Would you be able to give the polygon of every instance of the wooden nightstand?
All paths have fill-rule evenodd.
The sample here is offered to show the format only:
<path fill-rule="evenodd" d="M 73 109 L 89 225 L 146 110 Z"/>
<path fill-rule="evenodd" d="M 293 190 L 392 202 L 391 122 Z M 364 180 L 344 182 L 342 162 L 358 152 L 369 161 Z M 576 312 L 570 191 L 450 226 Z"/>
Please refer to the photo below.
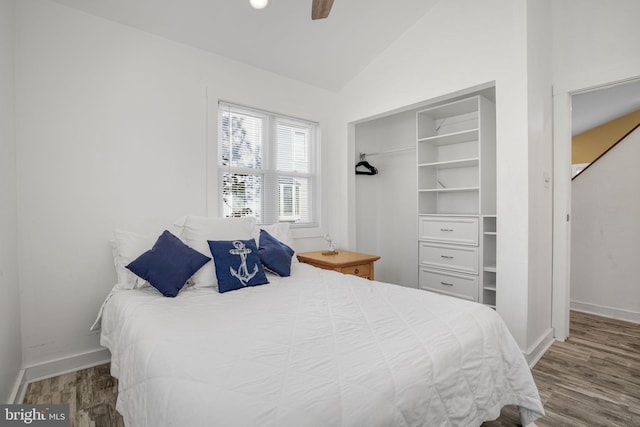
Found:
<path fill-rule="evenodd" d="M 381 258 L 378 256 L 365 254 L 343 250 L 338 250 L 338 253 L 333 255 L 324 255 L 322 251 L 299 253 L 297 256 L 300 262 L 307 263 L 319 268 L 337 271 L 346 274 L 356 275 L 370 280 L 374 280 L 374 262 Z"/>

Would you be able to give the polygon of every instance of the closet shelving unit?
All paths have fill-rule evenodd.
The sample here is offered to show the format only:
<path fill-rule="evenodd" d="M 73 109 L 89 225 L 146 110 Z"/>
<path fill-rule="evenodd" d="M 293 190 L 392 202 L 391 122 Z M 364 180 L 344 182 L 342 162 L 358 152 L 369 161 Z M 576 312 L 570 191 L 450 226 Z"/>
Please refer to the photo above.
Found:
<path fill-rule="evenodd" d="M 496 245 L 497 241 L 496 224 L 496 215 L 484 215 L 482 218 L 482 237 L 483 235 L 482 252 L 482 302 L 496 309 L 496 299 L 497 287 L 496 275 L 497 271 L 496 266 Z"/>
<path fill-rule="evenodd" d="M 421 110 L 416 113 L 417 131 L 418 219 L 419 223 L 419 280 L 421 288 L 485 303 L 495 308 L 496 286 L 495 248 L 496 242 L 495 189 L 496 185 L 495 158 L 495 104 L 482 95 L 476 95 Z"/>

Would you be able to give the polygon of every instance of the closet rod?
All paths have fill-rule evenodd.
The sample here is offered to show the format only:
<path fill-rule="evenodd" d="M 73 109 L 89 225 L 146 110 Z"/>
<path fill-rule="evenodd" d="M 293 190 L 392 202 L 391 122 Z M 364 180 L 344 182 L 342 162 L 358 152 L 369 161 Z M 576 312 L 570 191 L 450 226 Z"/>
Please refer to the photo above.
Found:
<path fill-rule="evenodd" d="M 360 158 L 363 159 L 367 156 L 373 156 L 389 154 L 399 152 L 407 151 L 411 150 L 415 150 L 415 147 L 404 147 L 406 148 L 402 148 L 384 151 L 371 153 L 364 153 L 360 152 Z"/>

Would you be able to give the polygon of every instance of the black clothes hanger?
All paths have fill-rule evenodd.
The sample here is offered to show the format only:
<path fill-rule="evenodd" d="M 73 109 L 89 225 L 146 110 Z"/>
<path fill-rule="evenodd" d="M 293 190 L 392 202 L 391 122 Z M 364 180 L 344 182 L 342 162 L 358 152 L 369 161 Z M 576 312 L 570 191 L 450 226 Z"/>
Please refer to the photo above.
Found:
<path fill-rule="evenodd" d="M 361 161 L 357 163 L 355 167 L 355 171 L 356 175 L 374 175 L 378 174 L 378 170 L 368 162 L 365 160 L 361 160 Z M 366 169 L 364 170 L 360 170 L 357 168 L 362 167 Z"/>

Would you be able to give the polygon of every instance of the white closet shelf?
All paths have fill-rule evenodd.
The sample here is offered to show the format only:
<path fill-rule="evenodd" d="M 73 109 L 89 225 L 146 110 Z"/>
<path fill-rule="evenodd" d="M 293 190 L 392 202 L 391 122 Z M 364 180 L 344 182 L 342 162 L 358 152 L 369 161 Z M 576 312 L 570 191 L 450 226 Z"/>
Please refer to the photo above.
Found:
<path fill-rule="evenodd" d="M 418 167 L 441 169 L 458 168 L 479 166 L 479 158 L 475 158 L 461 159 L 457 160 L 445 161 L 425 163 L 419 164 Z"/>
<path fill-rule="evenodd" d="M 433 119 L 434 120 L 440 120 L 447 119 L 453 116 L 457 116 L 472 113 L 477 113 L 478 109 L 476 97 L 471 97 L 469 98 L 460 100 L 446 103 L 447 104 L 438 105 L 422 110 L 417 113 L 419 116 L 424 115 Z"/>
<path fill-rule="evenodd" d="M 458 217 L 462 218 L 469 217 L 473 217 L 477 218 L 479 215 L 476 213 L 445 213 L 447 214 L 439 213 L 419 213 L 418 216 L 422 216 L 441 217 L 445 216 L 450 217 Z"/>
<path fill-rule="evenodd" d="M 486 285 L 482 288 L 486 291 L 490 291 L 495 292 L 497 291 L 497 288 L 495 284 L 491 284 L 493 285 Z"/>
<path fill-rule="evenodd" d="M 426 137 L 418 139 L 418 143 L 427 143 L 438 146 L 443 145 L 456 144 L 465 142 L 476 141 L 479 139 L 479 131 L 478 127 L 473 129 L 467 130 L 445 134 Z"/>
<path fill-rule="evenodd" d="M 494 265 L 490 265 L 492 266 L 484 266 L 483 271 L 488 272 L 497 272 L 496 266 Z"/>
<path fill-rule="evenodd" d="M 474 192 L 479 191 L 479 187 L 459 187 L 457 188 L 446 188 L 424 189 L 419 189 L 418 191 L 422 193 L 441 193 L 464 192 Z"/>

